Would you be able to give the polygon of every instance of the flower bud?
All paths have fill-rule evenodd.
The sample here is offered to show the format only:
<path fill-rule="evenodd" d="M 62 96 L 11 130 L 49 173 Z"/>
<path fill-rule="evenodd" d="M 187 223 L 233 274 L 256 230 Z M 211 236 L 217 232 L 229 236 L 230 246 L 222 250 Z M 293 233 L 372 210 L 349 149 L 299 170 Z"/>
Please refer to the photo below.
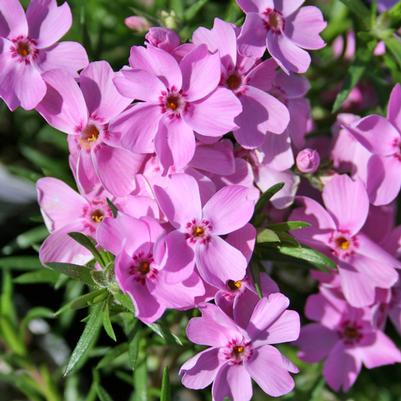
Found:
<path fill-rule="evenodd" d="M 155 47 L 157 47 L 169 52 L 176 48 L 176 47 L 180 45 L 180 39 L 177 33 L 170 29 L 162 27 L 152 27 L 146 35 L 145 38 L 148 43 L 149 44 Z"/>
<path fill-rule="evenodd" d="M 319 167 L 320 163 L 320 155 L 315 149 L 306 148 L 298 153 L 296 160 L 296 164 L 299 171 L 303 173 L 313 173 L 317 171 Z"/>
<path fill-rule="evenodd" d="M 145 32 L 150 28 L 150 24 L 146 18 L 139 16 L 131 16 L 127 18 L 126 18 L 124 22 L 127 27 L 132 30 L 136 32 L 141 33 Z"/>

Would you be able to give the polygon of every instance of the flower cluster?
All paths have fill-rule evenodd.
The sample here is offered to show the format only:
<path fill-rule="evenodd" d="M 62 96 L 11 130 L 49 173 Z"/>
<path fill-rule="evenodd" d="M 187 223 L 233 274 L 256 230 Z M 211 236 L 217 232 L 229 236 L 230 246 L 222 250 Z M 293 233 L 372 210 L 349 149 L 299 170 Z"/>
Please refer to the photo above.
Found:
<path fill-rule="evenodd" d="M 362 364 L 369 368 L 401 361 L 401 353 L 383 332 L 388 315 L 401 331 L 398 262 L 401 229 L 393 227 L 395 199 L 401 188 L 401 87 L 396 85 L 390 100 L 387 118 L 377 115 L 362 117 L 340 114 L 332 143 L 325 143 L 325 152 L 318 152 L 319 144 L 307 135 L 313 127 L 307 95 L 310 82 L 298 73 L 306 72 L 312 60 L 307 50 L 321 49 L 325 44 L 319 34 L 327 26 L 318 7 L 303 6 L 304 0 L 236 0 L 247 17 L 240 28 L 215 17 L 212 29 L 198 28 L 189 43 L 181 43 L 179 36 L 168 28 L 150 27 L 143 46 L 132 46 L 127 66 L 116 73 L 106 61 L 89 62 L 84 49 L 74 42 L 57 42 L 72 25 L 69 5 L 57 6 L 56 0 L 31 0 L 26 15 L 18 0 L 0 1 L 0 26 L 1 48 L 0 95 L 10 108 L 35 109 L 49 125 L 67 134 L 70 166 L 77 185 L 77 191 L 56 178 L 44 177 L 37 182 L 38 199 L 49 234 L 39 252 L 43 265 L 54 262 L 84 265 L 93 259 L 91 252 L 68 235 L 74 232 L 85 234 L 113 256 L 115 282 L 133 301 L 136 317 L 147 325 L 157 321 L 167 309 L 186 310 L 198 308 L 202 316 L 191 319 L 186 332 L 190 342 L 210 347 L 186 362 L 180 372 L 184 386 L 199 390 L 212 384 L 213 401 L 249 401 L 252 397 L 252 378 L 267 394 L 277 397 L 292 391 L 297 368 L 272 345 L 296 341 L 304 361 L 315 362 L 325 358 L 324 377 L 333 390 L 348 390 L 356 380 Z M 288 310 L 289 302 L 269 276 L 261 273 L 260 285 L 254 281 L 251 268 L 257 234 L 266 223 L 283 220 L 308 222 L 311 226 L 291 233 L 299 242 L 325 254 L 338 266 L 336 271 L 312 274 L 319 283 L 319 294 L 309 297 L 305 315 L 315 322 L 300 329 L 298 312 Z M 285 184 L 262 211 L 265 217 L 262 224 L 250 224 L 261 194 L 277 183 Z M 313 177 L 325 186 L 321 194 L 311 183 Z"/>

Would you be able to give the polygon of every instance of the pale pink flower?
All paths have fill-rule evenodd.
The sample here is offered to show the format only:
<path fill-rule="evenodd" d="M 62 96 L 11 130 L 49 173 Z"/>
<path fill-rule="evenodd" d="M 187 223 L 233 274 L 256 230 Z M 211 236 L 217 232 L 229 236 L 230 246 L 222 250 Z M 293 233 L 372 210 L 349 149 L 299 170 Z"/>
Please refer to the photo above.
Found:
<path fill-rule="evenodd" d="M 86 66 L 89 62 L 85 49 L 77 42 L 65 42 L 57 43 L 67 32 L 70 28 L 72 23 L 72 17 L 70 8 L 67 2 L 58 7 L 56 0 L 31 0 L 26 13 L 18 0 L 3 0 L 0 6 L 0 95 L 10 109 L 14 110 L 19 106 L 27 110 L 34 109 L 46 94 L 46 86 L 43 75 L 46 71 L 60 69 L 71 75 L 76 75 L 76 72 Z"/>

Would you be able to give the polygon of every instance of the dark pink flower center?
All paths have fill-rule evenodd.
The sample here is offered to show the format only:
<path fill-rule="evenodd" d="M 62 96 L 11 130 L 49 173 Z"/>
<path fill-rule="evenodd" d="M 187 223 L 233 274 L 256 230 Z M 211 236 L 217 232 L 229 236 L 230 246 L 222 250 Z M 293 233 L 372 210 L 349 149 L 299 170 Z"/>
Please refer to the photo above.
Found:
<path fill-rule="evenodd" d="M 342 326 L 340 330 L 340 336 L 344 342 L 345 344 L 352 345 L 358 343 L 363 337 L 362 330 L 362 326 L 354 322 L 346 321 L 342 324 Z"/>
<path fill-rule="evenodd" d="M 154 261 L 152 254 L 146 254 L 141 251 L 137 253 L 132 257 L 133 263 L 129 267 L 129 274 L 134 277 L 136 281 L 144 285 L 147 279 L 156 279 L 158 271 L 153 266 Z"/>
<path fill-rule="evenodd" d="M 159 98 L 160 105 L 163 113 L 168 114 L 170 118 L 179 118 L 182 112 L 186 109 L 187 105 L 185 100 L 185 96 L 181 91 L 177 91 L 175 87 L 172 87 L 168 92 L 164 91 L 161 94 Z"/>
<path fill-rule="evenodd" d="M 38 57 L 39 51 L 36 47 L 37 43 L 35 40 L 31 39 L 21 36 L 20 36 L 12 40 L 13 44 L 11 47 L 11 54 L 13 58 L 17 59 L 17 61 L 22 63 L 29 64 Z"/>
<path fill-rule="evenodd" d="M 283 32 L 285 24 L 285 20 L 280 12 L 270 8 L 268 8 L 263 12 L 263 16 L 265 24 L 267 31 L 271 31 L 275 33 L 281 34 Z"/>
<path fill-rule="evenodd" d="M 242 286 L 242 281 L 240 280 L 236 281 L 232 280 L 228 280 L 226 284 L 229 290 L 235 292 L 240 290 Z"/>
<path fill-rule="evenodd" d="M 100 199 L 93 199 L 90 206 L 86 207 L 84 210 L 84 216 L 86 220 L 86 227 L 92 234 L 96 232 L 98 225 L 102 223 L 106 217 L 112 217 L 112 212 L 109 207 L 106 200 Z"/>
<path fill-rule="evenodd" d="M 238 90 L 241 86 L 243 81 L 241 76 L 236 72 L 234 72 L 229 75 L 228 76 L 225 81 L 226 87 L 231 90 L 234 91 Z"/>
<path fill-rule="evenodd" d="M 193 244 L 199 242 L 204 244 L 210 241 L 210 233 L 212 229 L 212 225 L 208 220 L 204 219 L 198 222 L 195 218 L 186 224 L 186 237 L 189 242 Z"/>
<path fill-rule="evenodd" d="M 222 348 L 222 359 L 226 361 L 231 365 L 240 365 L 251 357 L 253 353 L 253 350 L 251 342 L 244 339 L 238 340 L 239 339 L 234 339 L 229 341 L 226 347 Z"/>
<path fill-rule="evenodd" d="M 99 209 L 95 209 L 91 214 L 91 216 L 90 216 L 92 221 L 97 224 L 101 223 L 106 218 L 105 213 L 103 210 Z"/>
<path fill-rule="evenodd" d="M 329 241 L 334 255 L 341 259 L 346 259 L 354 254 L 356 249 L 359 247 L 359 242 L 357 236 L 351 236 L 348 231 L 344 230 L 340 230 L 333 233 Z"/>

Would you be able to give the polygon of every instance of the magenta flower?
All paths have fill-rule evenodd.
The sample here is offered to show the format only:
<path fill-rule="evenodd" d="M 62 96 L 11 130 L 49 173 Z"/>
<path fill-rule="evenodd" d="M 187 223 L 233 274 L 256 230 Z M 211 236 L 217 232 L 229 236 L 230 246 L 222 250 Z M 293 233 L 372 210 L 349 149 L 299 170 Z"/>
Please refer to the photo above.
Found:
<path fill-rule="evenodd" d="M 320 163 L 320 155 L 315 149 L 306 148 L 298 153 L 296 160 L 297 168 L 303 173 L 314 173 L 318 170 Z"/>
<path fill-rule="evenodd" d="M 117 256 L 115 264 L 115 275 L 120 288 L 130 296 L 134 304 L 136 317 L 146 323 L 152 323 L 161 317 L 166 308 L 189 309 L 206 300 L 206 291 L 204 283 L 195 272 L 184 281 L 169 285 L 165 277 L 165 266 L 171 263 L 175 264 L 179 261 L 184 264 L 192 262 L 193 252 L 189 247 L 176 248 L 175 252 L 180 253 L 180 258 L 175 258 L 171 261 L 174 255 L 166 255 L 163 248 L 157 241 L 166 233 L 158 221 L 150 217 L 145 217 L 138 219 L 120 213 L 116 219 L 110 218 L 105 220 L 99 228 L 97 237 L 100 245 Z M 182 265 L 175 265 L 175 268 L 185 267 Z"/>
<path fill-rule="evenodd" d="M 154 46 L 171 53 L 180 45 L 180 38 L 178 34 L 174 31 L 170 29 L 162 27 L 151 27 L 145 37 L 146 42 L 144 43 L 148 46 Z"/>
<path fill-rule="evenodd" d="M 116 89 L 113 82 L 114 72 L 106 61 L 93 62 L 82 72 L 79 79 L 80 87 L 72 77 L 62 71 L 51 71 L 44 74 L 48 88 L 46 96 L 37 107 L 37 111 L 43 116 L 50 125 L 70 136 L 69 146 L 72 152 L 72 159 L 76 162 L 76 166 L 71 166 L 76 173 L 79 184 L 88 192 L 92 190 L 96 181 L 89 178 L 94 176 L 98 178 L 107 190 L 117 196 L 127 195 L 135 189 L 135 176 L 142 166 L 144 159 L 143 155 L 135 154 L 121 147 L 118 137 L 112 134 L 109 129 L 110 120 L 120 114 L 130 104 L 130 99 L 123 97 Z"/>
<path fill-rule="evenodd" d="M 80 232 L 95 238 L 97 230 L 105 218 L 112 215 L 111 211 L 107 203 L 106 196 L 101 194 L 100 196 L 92 195 L 83 196 L 73 190 L 65 183 L 55 178 L 47 177 L 39 179 L 37 183 L 38 202 L 40 206 L 42 215 L 47 227 L 51 234 L 44 242 L 41 247 L 39 253 L 40 260 L 44 264 L 51 262 L 61 262 L 72 263 L 81 265 L 86 263 L 93 258 L 92 254 L 85 248 L 80 245 L 67 234 L 73 232 Z"/>
<path fill-rule="evenodd" d="M 401 188 L 401 87 L 398 83 L 392 91 L 389 102 L 387 114 L 387 118 L 377 115 L 371 115 L 361 119 L 355 123 L 347 126 L 347 128 L 357 140 L 371 152 L 376 156 L 370 161 L 368 186 L 369 192 L 374 192 L 374 204 L 379 205 L 387 204 L 394 200 L 398 194 Z"/>
<path fill-rule="evenodd" d="M 241 280 L 245 276 L 247 261 L 242 252 L 221 237 L 244 227 L 252 217 L 255 201 L 252 191 L 245 187 L 237 185 L 224 187 L 212 196 L 202 208 L 198 184 L 194 178 L 185 174 L 177 174 L 169 178 L 165 188 L 155 185 L 154 189 L 156 197 L 162 211 L 175 230 L 167 235 L 167 250 L 176 254 L 177 259 L 181 256 L 175 249 L 184 243 L 194 251 L 194 256 L 197 268 L 202 278 L 209 283 L 221 287 L 229 280 Z M 191 274 L 193 269 L 188 264 L 188 269 L 178 269 L 173 275 L 172 280 L 176 282 L 181 280 Z"/>
<path fill-rule="evenodd" d="M 271 136 L 282 134 L 289 124 L 289 114 L 287 109 L 278 99 L 266 92 L 271 88 L 276 68 L 276 64 L 272 59 L 262 62 L 254 58 L 241 56 L 238 52 L 237 45 L 237 35 L 234 26 L 215 17 L 214 25 L 211 30 L 201 27 L 194 32 L 192 39 L 195 45 L 206 44 L 211 52 L 218 52 L 221 60 L 221 85 L 232 91 L 238 98 L 242 104 L 243 112 L 234 120 L 238 127 L 234 129 L 234 136 L 241 146 L 248 148 L 255 148 L 261 145 Z"/>
<path fill-rule="evenodd" d="M 73 75 L 89 63 L 85 49 L 77 42 L 56 42 L 71 28 L 72 18 L 70 8 L 67 3 L 57 7 L 57 0 L 31 0 L 26 13 L 18 0 L 5 0 L 0 4 L 0 95 L 10 109 L 14 110 L 19 106 L 27 110 L 34 109 L 46 94 L 46 85 L 42 75 L 47 71 L 55 69 L 62 69 L 67 73 Z"/>
<path fill-rule="evenodd" d="M 218 55 L 210 55 L 206 46 L 202 45 L 195 48 L 185 55 L 179 64 L 170 53 L 153 46 L 145 47 L 133 47 L 131 51 L 130 64 L 132 69 L 121 70 L 122 77 L 115 78 L 116 85 L 124 96 L 141 101 L 125 112 L 113 122 L 110 130 L 122 136 L 122 145 L 134 152 L 143 153 L 157 153 L 163 166 L 167 168 L 173 165 L 178 169 L 185 167 L 192 159 L 196 147 L 194 132 L 209 137 L 220 137 L 235 128 L 234 118 L 240 114 L 242 107 L 235 95 L 225 88 L 218 88 L 220 77 L 220 61 Z"/>
<path fill-rule="evenodd" d="M 183 386 L 193 389 L 202 389 L 213 383 L 212 390 L 213 401 L 224 401 L 226 396 L 233 401 L 250 401 L 253 395 L 251 378 L 255 380 L 264 392 L 271 396 L 278 397 L 288 393 L 294 388 L 294 381 L 289 373 L 297 373 L 298 369 L 288 360 L 272 345 L 296 340 L 299 335 L 299 316 L 295 311 L 287 310 L 290 301 L 279 292 L 259 300 L 254 309 L 243 308 L 248 321 L 245 329 L 240 326 L 215 305 L 208 304 L 201 308 L 202 317 L 191 319 L 187 328 L 187 336 L 194 343 L 211 347 L 187 361 L 180 370 Z M 242 304 L 238 304 L 236 308 L 241 308 Z"/>
<path fill-rule="evenodd" d="M 293 235 L 303 243 L 321 251 L 327 254 L 337 263 L 342 289 L 347 300 L 353 307 L 363 307 L 373 304 L 377 288 L 390 289 L 399 278 L 395 268 L 401 268 L 401 263 L 361 232 L 367 218 L 369 210 L 369 199 L 363 184 L 360 180 L 354 181 L 346 175 L 339 175 L 334 177 L 325 185 L 322 196 L 326 210 L 314 200 L 304 197 L 299 198 L 302 207 L 295 209 L 291 215 L 289 220 L 298 220 L 310 222 L 311 227 L 293 232 Z"/>
<path fill-rule="evenodd" d="M 325 359 L 323 371 L 324 378 L 330 387 L 336 391 L 348 391 L 357 379 L 363 364 L 368 369 L 401 362 L 401 353 L 389 337 L 374 325 L 373 312 L 368 308 L 356 309 L 346 303 L 344 299 L 326 289 L 320 293 L 309 297 L 305 309 L 306 316 L 317 323 L 308 324 L 302 328 L 298 344 L 300 348 L 300 357 L 307 362 L 317 362 Z"/>
<path fill-rule="evenodd" d="M 301 7 L 305 0 L 293 0 L 289 1 L 273 0 L 237 0 L 238 4 L 247 15 L 239 37 L 240 52 L 248 56 L 261 57 L 266 47 L 270 54 L 285 72 L 305 73 L 309 67 L 311 60 L 310 55 L 303 49 L 314 50 L 322 48 L 325 44 L 319 35 L 327 25 L 320 10 L 314 6 Z"/>

